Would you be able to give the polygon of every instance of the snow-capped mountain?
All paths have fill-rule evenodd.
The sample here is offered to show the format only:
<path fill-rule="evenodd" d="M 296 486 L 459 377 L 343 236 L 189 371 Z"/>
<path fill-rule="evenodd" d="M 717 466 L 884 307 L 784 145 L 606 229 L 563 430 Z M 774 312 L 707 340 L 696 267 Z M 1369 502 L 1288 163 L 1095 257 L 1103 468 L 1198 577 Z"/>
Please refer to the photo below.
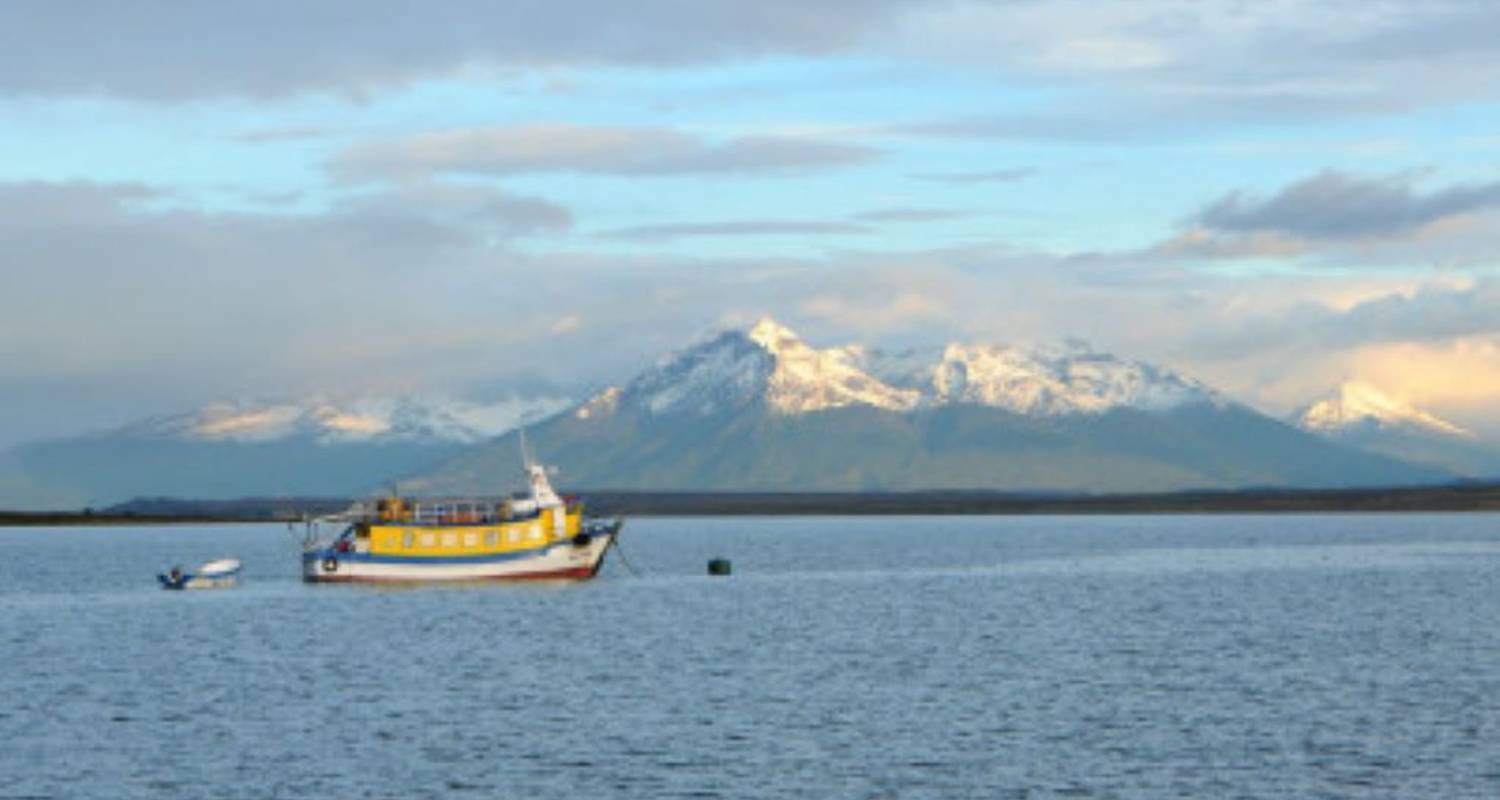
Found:
<path fill-rule="evenodd" d="M 567 398 L 510 399 L 486 405 L 445 398 L 357 398 L 341 405 L 318 399 L 295 402 L 215 402 L 192 412 L 147 420 L 129 426 L 121 431 L 134 435 L 161 435 L 185 441 L 256 443 L 304 437 L 328 444 L 359 442 L 430 442 L 471 443 L 503 433 L 526 419 L 544 417 L 572 404 Z"/>
<path fill-rule="evenodd" d="M 1302 411 L 1298 416 L 1301 425 L 1309 430 L 1327 434 L 1333 434 L 1358 428 L 1398 429 L 1403 428 L 1462 438 L 1475 438 L 1471 432 L 1392 396 L 1365 382 L 1352 380 L 1343 382 L 1332 396 L 1315 402 Z"/>
<path fill-rule="evenodd" d="M 0 507 L 105 505 L 141 496 L 223 499 L 253 496 L 327 495 L 342 496 L 362 494 L 409 474 L 424 471 L 474 445 L 514 428 L 520 422 L 542 418 L 572 404 L 562 397 L 517 398 L 486 404 L 439 398 L 361 398 L 338 404 L 325 400 L 214 403 L 190 412 L 148 419 L 108 431 L 23 445 L 0 456 Z"/>
<path fill-rule="evenodd" d="M 528 430 L 537 453 L 561 468 L 561 481 L 573 487 L 666 490 L 1012 489 L 1017 490 L 1138 491 L 1255 486 L 1355 486 L 1435 482 L 1452 475 L 1343 447 L 1231 402 L 1211 388 L 1163 367 L 1106 355 L 1080 345 L 1022 347 L 966 343 L 890 353 L 855 345 L 819 349 L 774 320 L 764 319 L 748 330 L 729 330 L 667 357 L 642 374 Z M 513 462 L 516 444 L 509 436 L 467 450 L 416 482 L 421 490 L 465 492 Z"/>
<path fill-rule="evenodd" d="M 791 415 L 855 406 L 902 412 L 958 404 L 980 405 L 1030 415 L 1096 414 L 1123 408 L 1160 412 L 1191 403 L 1221 404 L 1227 401 L 1203 384 L 1157 366 L 1115 358 L 1080 345 L 1032 348 L 956 343 L 940 348 L 889 354 L 857 345 L 820 349 L 809 346 L 789 329 L 767 317 L 747 331 L 730 331 L 668 358 L 624 388 L 606 390 L 615 400 L 660 414 L 686 412 L 706 415 L 757 402 L 776 414 Z M 585 416 L 599 413 L 592 400 L 578 411 Z"/>
<path fill-rule="evenodd" d="M 1344 432 L 1373 426 L 1334 426 L 1331 420 L 1403 420 L 1456 441 L 1455 427 L 1427 413 L 1361 391 L 1308 415 L 1321 434 L 1270 419 L 1169 368 L 1105 354 L 1079 344 L 1028 347 L 969 342 L 887 352 L 858 345 L 817 348 L 772 319 L 747 329 L 726 331 L 672 354 L 633 379 L 574 405 L 557 398 L 518 399 L 490 405 L 416 398 L 221 403 L 96 434 L 26 445 L 0 455 L 0 492 L 51 497 L 50 504 L 100 505 L 140 496 L 216 499 L 258 496 L 356 496 L 399 481 L 404 491 L 495 494 L 513 489 L 519 449 L 514 424 L 526 418 L 532 450 L 560 468 L 559 483 L 571 489 L 771 491 L 974 489 L 1125 492 L 1260 486 L 1327 487 L 1434 483 L 1487 468 L 1486 462 L 1456 470 L 1451 447 L 1435 457 L 1409 443 L 1434 437 L 1402 437 L 1401 447 L 1373 446 Z M 0 506 L 21 507 L 12 496 L 3 496 Z"/>
<path fill-rule="evenodd" d="M 1011 346 L 951 343 L 937 353 L 908 352 L 892 358 L 876 352 L 867 358 L 871 371 L 901 385 L 910 386 L 921 393 L 920 405 L 978 404 L 1030 415 L 1096 414 L 1119 408 L 1160 411 L 1192 403 L 1223 403 L 1223 398 L 1203 384 L 1165 369 L 1140 362 L 1122 360 L 1080 344 L 1026 348 Z M 912 373 L 913 362 L 922 365 Z"/>
<path fill-rule="evenodd" d="M 1313 403 L 1295 415 L 1294 421 L 1304 429 L 1336 442 L 1411 462 L 1447 470 L 1464 477 L 1493 478 L 1500 475 L 1500 446 L 1483 440 L 1474 433 L 1364 382 L 1351 380 L 1343 383 L 1328 397 Z"/>

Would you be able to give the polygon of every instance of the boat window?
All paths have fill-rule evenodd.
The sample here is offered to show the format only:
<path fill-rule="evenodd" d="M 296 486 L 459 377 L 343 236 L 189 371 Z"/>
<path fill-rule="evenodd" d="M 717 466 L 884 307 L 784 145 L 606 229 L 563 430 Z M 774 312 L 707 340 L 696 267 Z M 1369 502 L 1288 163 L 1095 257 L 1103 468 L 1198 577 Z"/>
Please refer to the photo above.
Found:
<path fill-rule="evenodd" d="M 442 538 L 442 546 L 446 548 L 451 548 L 457 546 L 457 535 L 454 533 L 445 533 Z"/>
<path fill-rule="evenodd" d="M 486 544 L 490 547 L 494 547 L 497 545 L 498 533 L 492 530 L 486 534 Z"/>
<path fill-rule="evenodd" d="M 540 526 L 534 524 L 530 527 L 529 534 L 531 539 L 536 540 L 541 538 L 541 531 Z"/>
<path fill-rule="evenodd" d="M 470 548 L 478 546 L 479 542 L 479 537 L 477 533 L 470 532 L 464 534 L 464 546 Z"/>
<path fill-rule="evenodd" d="M 509 533 L 509 539 L 511 543 L 520 543 L 522 536 L 522 532 L 518 529 L 512 529 Z"/>
<path fill-rule="evenodd" d="M 410 549 L 413 547 L 414 539 L 414 533 L 408 528 L 404 533 L 402 543 L 403 548 Z"/>
<path fill-rule="evenodd" d="M 421 545 L 428 548 L 433 547 L 436 543 L 436 536 L 432 533 L 428 532 L 421 535 Z"/>

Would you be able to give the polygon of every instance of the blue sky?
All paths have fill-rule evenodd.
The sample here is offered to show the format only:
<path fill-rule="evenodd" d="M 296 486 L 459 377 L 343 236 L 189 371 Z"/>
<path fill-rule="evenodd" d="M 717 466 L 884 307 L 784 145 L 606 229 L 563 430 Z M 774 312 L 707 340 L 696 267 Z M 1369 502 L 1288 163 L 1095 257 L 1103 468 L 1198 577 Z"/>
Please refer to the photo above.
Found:
<path fill-rule="evenodd" d="M 570 0 L 550 3 L 358 3 L 172 4 L 169 14 L 121 4 L 10 3 L 0 43 L 0 395 L 0 445 L 184 410 L 214 399 L 423 391 L 457 396 L 597 388 L 712 330 L 773 314 L 817 343 L 962 339 L 1010 342 L 1080 337 L 1122 355 L 1164 362 L 1271 413 L 1285 413 L 1351 379 L 1365 380 L 1475 428 L 1493 428 L 1500 401 L 1500 285 L 1493 279 L 1500 229 L 1500 51 L 1500 10 L 1488 2 L 1023 2 L 639 3 L 626 16 L 614 4 Z"/>

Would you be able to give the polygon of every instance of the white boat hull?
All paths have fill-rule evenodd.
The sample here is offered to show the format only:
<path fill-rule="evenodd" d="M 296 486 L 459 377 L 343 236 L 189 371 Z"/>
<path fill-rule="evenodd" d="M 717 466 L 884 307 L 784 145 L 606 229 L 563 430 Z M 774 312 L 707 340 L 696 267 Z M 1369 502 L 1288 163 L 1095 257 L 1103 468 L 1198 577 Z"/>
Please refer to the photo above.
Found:
<path fill-rule="evenodd" d="M 574 539 L 559 540 L 535 549 L 494 555 L 446 558 L 385 556 L 350 551 L 342 552 L 326 548 L 308 551 L 303 553 L 303 577 L 307 582 L 422 582 L 539 579 L 578 579 L 592 577 L 598 570 L 609 546 L 618 532 L 617 528 L 587 536 L 586 544 Z"/>
<path fill-rule="evenodd" d="M 173 573 L 159 575 L 158 578 L 163 588 L 174 590 L 187 590 L 228 588 L 236 585 L 241 566 L 239 560 L 229 559 L 222 559 L 201 565 L 197 570 L 191 573 L 185 573 L 174 569 Z"/>

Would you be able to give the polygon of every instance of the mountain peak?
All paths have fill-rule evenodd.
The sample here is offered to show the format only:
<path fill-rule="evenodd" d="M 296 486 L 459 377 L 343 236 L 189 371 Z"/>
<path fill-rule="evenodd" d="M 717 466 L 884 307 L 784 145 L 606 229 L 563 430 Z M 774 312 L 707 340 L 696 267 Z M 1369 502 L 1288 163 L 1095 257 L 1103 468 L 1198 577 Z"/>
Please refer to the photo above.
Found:
<path fill-rule="evenodd" d="M 794 415 L 849 406 L 864 406 L 900 412 L 954 404 L 991 406 L 1018 413 L 1050 416 L 1079 413 L 1096 414 L 1120 408 L 1162 412 L 1199 401 L 1222 406 L 1223 400 L 1208 387 L 1165 369 L 1122 359 L 1073 343 L 1060 347 L 1021 347 L 953 343 L 941 348 L 914 349 L 891 354 L 858 345 L 821 348 L 804 343 L 792 330 L 766 316 L 748 330 L 730 331 L 660 361 L 655 369 L 637 378 L 621 396 L 626 406 L 642 408 L 654 416 L 672 410 L 707 415 L 758 403 L 778 415 Z M 581 419 L 603 412 L 590 406 L 577 412 Z"/>
<path fill-rule="evenodd" d="M 1385 428 L 1398 427 L 1413 427 L 1466 438 L 1474 436 L 1469 431 L 1418 408 L 1403 400 L 1391 396 L 1370 384 L 1359 380 L 1345 380 L 1332 396 L 1314 403 L 1301 414 L 1300 421 L 1304 428 L 1325 433 L 1332 433 L 1359 425 L 1372 425 Z"/>
<path fill-rule="evenodd" d="M 769 316 L 764 316 L 747 333 L 748 338 L 772 353 L 776 353 L 791 346 L 803 344 L 795 332 L 781 324 Z"/>

